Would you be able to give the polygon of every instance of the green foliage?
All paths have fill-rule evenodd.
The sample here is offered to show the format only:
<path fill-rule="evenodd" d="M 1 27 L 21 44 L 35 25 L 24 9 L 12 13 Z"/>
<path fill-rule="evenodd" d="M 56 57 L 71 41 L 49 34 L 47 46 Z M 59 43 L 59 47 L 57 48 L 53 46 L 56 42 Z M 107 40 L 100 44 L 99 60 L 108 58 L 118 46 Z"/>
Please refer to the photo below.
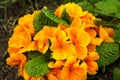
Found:
<path fill-rule="evenodd" d="M 58 24 L 62 24 L 66 26 L 69 26 L 69 24 L 65 21 L 57 17 L 53 12 L 46 8 L 43 8 L 41 12 L 36 15 L 34 19 L 34 24 L 35 32 L 37 32 L 42 29 L 45 25 L 50 26 L 57 26 Z"/>
<path fill-rule="evenodd" d="M 15 3 L 19 1 L 20 0 L 8 0 L 8 2 Z M 25 2 L 27 0 L 21 0 L 21 2 Z"/>
<path fill-rule="evenodd" d="M 119 51 L 119 45 L 115 43 L 109 42 L 105 42 L 104 44 L 103 42 L 101 46 L 97 46 L 97 51 L 99 54 L 100 58 L 97 62 L 100 68 L 101 67 L 102 67 L 110 64 L 116 61 L 119 57 L 120 56 Z"/>
<path fill-rule="evenodd" d="M 82 0 L 64 0 L 63 4 L 64 2 L 64 4 L 69 2 L 73 2 L 77 3 L 81 1 Z"/>
<path fill-rule="evenodd" d="M 48 64 L 50 60 L 51 59 L 45 56 L 38 52 L 35 51 L 28 53 L 30 58 L 31 58 L 32 60 L 30 60 L 25 64 L 25 69 L 28 75 L 29 74 L 30 76 L 33 76 L 33 77 L 40 77 L 40 76 L 43 76 L 46 74 L 51 70 L 48 68 Z M 39 53 L 39 54 L 38 53 Z M 33 55 L 34 54 L 34 55 Z M 40 55 L 39 55 L 40 54 Z"/>
<path fill-rule="evenodd" d="M 67 22 L 57 17 L 53 12 L 46 8 L 43 8 L 42 11 L 45 15 L 47 17 L 53 21 L 59 24 L 62 24 L 66 26 L 69 26 L 69 24 L 65 23 Z"/>
<path fill-rule="evenodd" d="M 115 29 L 115 33 L 114 38 L 115 42 L 120 42 L 120 29 Z"/>
<path fill-rule="evenodd" d="M 87 1 L 82 1 L 84 2 L 79 2 L 78 5 L 82 7 L 83 10 L 86 10 L 90 12 L 93 12 L 93 5 Z"/>
<path fill-rule="evenodd" d="M 69 24 L 71 23 L 69 14 L 67 12 L 65 8 L 62 12 L 61 18 Z"/>
<path fill-rule="evenodd" d="M 30 51 L 30 53 L 29 51 L 27 55 L 29 59 L 33 59 L 39 56 L 43 56 L 41 55 L 43 54 L 37 51 Z"/>
<path fill-rule="evenodd" d="M 108 15 L 112 13 L 115 13 L 118 9 L 117 10 L 117 5 L 116 4 L 118 3 L 117 0 L 104 0 L 106 1 L 101 1 L 95 4 L 96 8 L 103 14 L 107 14 Z M 113 5 L 113 3 L 114 3 L 114 4 Z"/>
<path fill-rule="evenodd" d="M 120 19 L 120 4 L 119 6 L 120 2 L 119 0 L 86 0 L 78 2 L 78 6 L 79 5 L 84 9 L 82 10 L 87 10 L 97 17 L 101 18 L 102 22 L 99 22 L 99 25 L 102 25 L 108 27 L 117 28 L 117 25 L 119 25 Z"/>
<path fill-rule="evenodd" d="M 113 76 L 114 80 L 120 80 L 120 68 L 115 68 L 113 71 Z"/>

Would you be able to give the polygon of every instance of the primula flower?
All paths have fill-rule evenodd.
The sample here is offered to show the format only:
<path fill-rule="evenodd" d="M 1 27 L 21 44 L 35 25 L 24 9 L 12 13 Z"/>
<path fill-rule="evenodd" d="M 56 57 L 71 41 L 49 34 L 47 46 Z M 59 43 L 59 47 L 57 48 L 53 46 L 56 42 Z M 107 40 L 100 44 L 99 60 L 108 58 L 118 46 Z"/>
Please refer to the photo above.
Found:
<path fill-rule="evenodd" d="M 64 61 L 62 60 L 58 60 L 54 63 L 55 62 L 49 62 L 48 65 L 49 68 L 60 68 L 64 65 Z"/>
<path fill-rule="evenodd" d="M 36 11 L 31 15 L 32 14 L 28 14 L 22 17 L 18 20 L 18 25 L 23 26 L 25 28 L 27 28 L 32 36 L 36 33 L 34 31 L 33 22 L 34 16 L 40 12 L 41 11 Z M 17 30 L 16 28 L 15 31 Z"/>
<path fill-rule="evenodd" d="M 94 23 L 95 19 L 96 21 L 95 15 L 94 17 L 91 13 L 87 12 L 86 13 L 84 16 L 80 17 L 85 24 L 85 28 L 92 27 L 90 26 L 95 27 L 96 25 Z"/>
<path fill-rule="evenodd" d="M 82 28 L 80 27 L 84 26 L 84 24 L 82 20 L 83 19 L 78 18 L 74 18 L 70 26 L 73 27 L 77 27 Z"/>
<path fill-rule="evenodd" d="M 73 56 L 69 57 L 65 63 L 65 65 L 62 70 L 61 73 L 61 77 L 62 79 L 60 80 L 86 80 L 87 76 L 87 66 L 83 61 L 80 65 L 81 60 L 77 60 L 77 58 Z"/>
<path fill-rule="evenodd" d="M 62 18 L 61 17 L 62 12 L 65 8 L 67 12 L 71 18 L 76 17 L 80 17 L 86 14 L 86 12 L 83 12 L 81 7 L 74 3 L 68 3 L 64 5 L 62 5 L 56 9 L 55 13 L 58 17 Z"/>
<path fill-rule="evenodd" d="M 44 53 L 48 50 L 49 44 L 49 38 L 52 37 L 53 33 L 54 33 L 55 27 L 45 26 L 43 26 L 45 27 L 34 36 L 34 40 L 36 44 L 39 51 L 43 53 Z"/>
<path fill-rule="evenodd" d="M 114 42 L 114 41 L 110 35 L 109 37 L 109 33 L 111 34 L 112 33 L 113 36 L 113 30 L 110 31 L 110 32 L 106 32 L 109 30 L 105 30 L 108 28 L 102 28 L 104 27 L 100 26 L 99 31 L 99 33 L 98 33 L 101 39 L 102 37 L 105 43 L 106 42 Z"/>
<path fill-rule="evenodd" d="M 47 74 L 48 80 L 63 80 L 60 78 L 61 72 L 60 68 L 54 68 Z"/>
<path fill-rule="evenodd" d="M 86 62 L 88 69 L 88 73 L 92 75 L 96 74 L 98 72 L 96 72 L 98 69 L 98 65 L 96 61 L 97 60 L 99 59 L 99 56 L 97 52 L 92 52 L 88 54 L 88 56 L 83 60 Z"/>
<path fill-rule="evenodd" d="M 19 70 L 18 71 L 21 76 L 23 73 L 24 66 L 26 62 L 26 56 L 23 54 L 13 54 L 15 55 L 11 55 L 9 58 L 8 57 L 6 61 L 8 62 L 6 63 L 12 66 L 19 66 Z"/>
<path fill-rule="evenodd" d="M 63 30 L 57 29 L 54 34 L 52 38 L 50 38 L 51 42 L 50 50 L 53 51 L 52 56 L 54 59 L 59 60 L 67 59 L 68 57 L 74 54 L 75 54 L 76 51 L 75 50 L 73 46 L 72 48 L 73 45 L 68 41 L 67 40 L 69 39 L 66 34 Z"/>
<path fill-rule="evenodd" d="M 65 31 L 67 31 L 69 36 L 70 36 L 70 39 L 74 45 L 76 49 L 78 58 L 82 59 L 86 57 L 87 53 L 87 48 L 86 47 L 90 42 L 90 36 L 84 31 L 79 28 L 75 27 L 69 27 L 71 28 L 67 28 L 69 29 Z"/>
<path fill-rule="evenodd" d="M 34 77 L 31 76 L 26 73 L 25 69 L 24 68 L 23 73 L 24 74 L 20 75 L 24 77 L 24 80 L 45 80 L 45 78 L 41 76 L 41 77 L 38 78 Z"/>
<path fill-rule="evenodd" d="M 39 31 L 34 37 L 34 40 L 37 46 L 37 48 L 40 52 L 45 53 L 48 49 L 49 46 L 48 37 L 47 37 L 43 35 L 43 31 Z"/>
<path fill-rule="evenodd" d="M 96 51 L 96 47 L 97 45 L 100 46 L 103 41 L 103 39 L 95 36 L 97 36 L 97 33 L 95 29 L 97 27 L 89 27 L 84 30 L 89 34 L 90 38 L 90 43 L 87 47 L 89 53 L 90 52 Z"/>
<path fill-rule="evenodd" d="M 23 48 L 28 46 L 31 42 L 31 37 L 29 32 L 28 29 L 24 28 L 25 29 L 21 29 L 23 27 L 19 26 L 15 27 L 20 29 L 18 32 L 14 32 L 14 34 L 12 36 L 9 40 L 8 44 L 9 44 L 8 48 L 8 52 L 11 54 L 14 53 L 18 53 L 20 49 L 21 50 Z"/>

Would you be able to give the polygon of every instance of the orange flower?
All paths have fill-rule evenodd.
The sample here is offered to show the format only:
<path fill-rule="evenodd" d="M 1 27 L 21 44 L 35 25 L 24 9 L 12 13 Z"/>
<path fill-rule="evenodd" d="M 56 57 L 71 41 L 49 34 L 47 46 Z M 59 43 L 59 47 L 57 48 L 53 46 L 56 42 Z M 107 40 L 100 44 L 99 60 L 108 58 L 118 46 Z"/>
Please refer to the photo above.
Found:
<path fill-rule="evenodd" d="M 62 79 L 60 80 L 86 80 L 87 76 L 87 66 L 83 61 L 80 65 L 79 62 L 80 64 L 80 60 L 77 60 L 77 58 L 73 56 L 71 57 L 69 57 L 66 62 L 64 67 L 63 68 L 61 72 L 61 77 Z"/>
<path fill-rule="evenodd" d="M 90 38 L 90 43 L 87 47 L 89 53 L 90 52 L 96 51 L 96 45 L 101 45 L 101 44 L 103 41 L 103 39 L 98 37 L 95 36 L 97 36 L 96 27 L 89 27 L 84 30 L 89 34 Z"/>
<path fill-rule="evenodd" d="M 48 41 L 51 36 L 52 38 L 53 32 L 54 34 L 55 27 L 45 26 L 43 26 L 45 27 L 34 36 L 34 40 L 37 46 L 39 51 L 43 53 L 47 53 L 46 52 L 48 49 L 49 45 L 49 41 Z"/>
<path fill-rule="evenodd" d="M 52 38 L 50 38 L 51 42 L 50 50 L 53 51 L 52 56 L 54 59 L 59 60 L 67 59 L 68 57 L 74 54 L 75 54 L 76 51 L 75 50 L 72 44 L 68 41 L 67 40 L 69 39 L 66 34 L 63 30 L 57 29 L 54 34 Z"/>
<path fill-rule="evenodd" d="M 88 69 L 88 73 L 92 75 L 96 74 L 98 72 L 96 72 L 98 69 L 98 65 L 96 61 L 97 60 L 99 59 L 99 56 L 97 52 L 92 52 L 88 54 L 88 56 L 83 60 L 86 62 Z"/>
<path fill-rule="evenodd" d="M 57 8 L 55 12 L 54 12 L 56 16 L 59 16 L 57 17 L 61 18 L 62 12 L 64 8 L 64 5 L 61 5 L 61 6 Z"/>
<path fill-rule="evenodd" d="M 24 66 L 26 62 L 26 56 L 23 54 L 14 54 L 16 55 L 11 55 L 8 59 L 7 57 L 7 61 L 6 59 L 8 65 L 15 66 L 19 66 L 19 70 L 18 70 L 20 75 L 24 74 L 23 73 Z"/>
<path fill-rule="evenodd" d="M 28 29 L 32 36 L 33 34 L 34 36 L 34 31 L 33 22 L 34 16 L 30 14 L 27 15 L 23 16 L 25 17 L 22 17 L 18 20 L 18 24 Z"/>
<path fill-rule="evenodd" d="M 115 29 L 111 28 L 104 27 L 104 28 L 108 33 L 109 36 L 112 37 L 114 36 L 114 30 Z"/>
<path fill-rule="evenodd" d="M 18 53 L 18 51 L 25 47 L 27 47 L 31 42 L 31 37 L 29 32 L 27 28 L 23 28 L 22 26 L 18 26 L 14 29 L 18 28 L 20 30 L 14 31 L 14 33 L 10 39 L 9 39 L 8 43 L 9 47 L 8 45 L 8 51 L 10 54 L 14 53 Z"/>
<path fill-rule="evenodd" d="M 96 25 L 94 23 L 95 18 L 96 20 L 95 16 L 94 16 L 90 13 L 86 12 L 86 14 L 84 16 L 80 17 L 83 21 L 84 23 L 85 21 L 86 27 L 85 25 L 86 28 L 91 26 L 95 27 Z"/>
<path fill-rule="evenodd" d="M 63 80 L 60 78 L 61 72 L 62 71 L 58 68 L 54 68 L 50 71 L 51 72 L 47 74 L 48 80 Z"/>
<path fill-rule="evenodd" d="M 74 3 L 68 3 L 64 5 L 62 5 L 56 9 L 55 14 L 59 17 L 61 18 L 61 16 L 63 9 L 66 9 L 67 12 L 71 18 L 76 17 L 80 17 L 86 14 L 86 12 L 83 12 L 81 7 Z"/>
<path fill-rule="evenodd" d="M 49 62 L 48 65 L 49 68 L 60 68 L 64 65 L 64 61 L 60 60 L 58 60 L 54 63 L 55 62 Z"/>
<path fill-rule="evenodd" d="M 85 31 L 80 29 L 81 28 L 73 27 L 69 27 L 71 28 L 67 28 L 69 29 L 65 31 L 67 31 L 69 36 L 70 36 L 70 39 L 74 45 L 76 49 L 78 58 L 82 59 L 86 57 L 87 55 L 87 50 L 86 46 L 90 43 L 90 37 Z"/>
<path fill-rule="evenodd" d="M 103 28 L 101 25 L 99 29 L 99 34 L 100 38 L 103 38 L 104 42 L 114 42 L 114 41 L 111 37 L 110 35 L 109 37 L 109 32 L 111 34 L 112 33 L 113 35 L 113 30 L 108 32 L 107 31 L 109 30 L 105 30 L 108 28 Z"/>
<path fill-rule="evenodd" d="M 71 24 L 71 27 L 79 27 L 79 28 L 83 26 L 84 26 L 82 19 L 78 18 L 74 18 Z"/>
<path fill-rule="evenodd" d="M 34 77 L 31 76 L 26 73 L 25 68 L 23 71 L 23 74 L 20 76 L 24 77 L 24 80 L 45 80 L 45 78 L 41 76 L 41 77 L 38 78 Z"/>
<path fill-rule="evenodd" d="M 45 53 L 47 52 L 45 51 L 47 51 L 49 46 L 48 37 L 47 37 L 43 35 L 43 31 L 39 31 L 34 37 L 34 40 L 37 46 L 37 48 L 40 52 Z"/>
<path fill-rule="evenodd" d="M 21 49 L 21 51 L 20 49 L 18 53 L 23 53 L 29 51 L 36 51 L 37 49 L 37 43 L 36 45 L 35 41 L 32 41 L 28 46 Z"/>
<path fill-rule="evenodd" d="M 65 4 L 66 11 L 67 11 L 71 18 L 72 17 L 80 17 L 86 14 L 86 12 L 83 12 L 81 7 L 78 5 L 74 3 L 67 3 L 69 4 Z"/>
<path fill-rule="evenodd" d="M 91 52 L 97 51 L 96 50 L 96 45 L 92 44 L 89 44 L 87 47 L 88 53 Z"/>

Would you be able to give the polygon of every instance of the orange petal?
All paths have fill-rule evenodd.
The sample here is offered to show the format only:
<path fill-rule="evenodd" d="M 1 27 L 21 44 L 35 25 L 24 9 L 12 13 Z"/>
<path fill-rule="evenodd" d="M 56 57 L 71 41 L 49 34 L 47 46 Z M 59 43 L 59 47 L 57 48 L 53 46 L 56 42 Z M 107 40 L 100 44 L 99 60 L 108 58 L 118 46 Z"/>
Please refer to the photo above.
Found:
<path fill-rule="evenodd" d="M 100 59 L 99 58 L 99 56 L 97 52 L 93 52 L 89 53 L 89 54 L 85 59 L 85 61 L 92 61 Z"/>
<path fill-rule="evenodd" d="M 64 65 L 64 61 L 57 60 L 54 64 L 54 62 L 49 62 L 48 67 L 53 68 L 59 68 L 63 66 Z"/>
<path fill-rule="evenodd" d="M 79 59 L 84 59 L 87 55 L 87 48 L 83 46 L 76 46 L 77 56 Z"/>
<path fill-rule="evenodd" d="M 71 17 L 79 17 L 84 15 L 87 14 L 83 12 L 81 7 L 74 3 L 69 3 L 65 4 L 65 6 L 66 10 L 70 16 Z"/>
<path fill-rule="evenodd" d="M 96 50 L 96 45 L 90 44 L 87 46 L 88 52 L 95 52 Z"/>
<path fill-rule="evenodd" d="M 79 18 L 74 18 L 71 24 L 71 27 L 81 27 L 82 25 L 82 20 Z"/>
<path fill-rule="evenodd" d="M 85 30 L 90 36 L 91 37 L 93 38 L 96 37 L 97 34 L 95 30 L 90 28 L 86 28 Z"/>
<path fill-rule="evenodd" d="M 114 41 L 109 35 L 107 31 L 101 26 L 100 25 L 100 30 L 99 34 L 100 38 L 103 38 L 104 40 L 104 42 L 114 42 Z"/>
<path fill-rule="evenodd" d="M 101 38 L 91 38 L 91 42 L 90 43 L 94 45 L 101 45 L 101 44 L 103 41 L 103 39 Z"/>
<path fill-rule="evenodd" d="M 109 36 L 112 37 L 114 36 L 114 32 L 113 28 L 109 28 L 105 27 L 104 29 L 107 31 Z"/>
<path fill-rule="evenodd" d="M 98 64 L 96 62 L 92 61 L 88 62 L 86 62 L 86 63 L 88 67 L 88 73 L 92 75 L 96 74 L 98 72 L 96 72 L 98 69 Z"/>

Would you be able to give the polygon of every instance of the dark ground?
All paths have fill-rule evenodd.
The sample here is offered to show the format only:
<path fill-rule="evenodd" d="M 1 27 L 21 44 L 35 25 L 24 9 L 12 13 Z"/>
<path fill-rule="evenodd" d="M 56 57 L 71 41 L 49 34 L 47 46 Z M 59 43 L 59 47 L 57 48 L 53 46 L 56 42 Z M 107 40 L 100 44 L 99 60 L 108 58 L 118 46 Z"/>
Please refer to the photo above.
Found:
<path fill-rule="evenodd" d="M 0 80 L 24 80 L 20 77 L 18 77 L 17 72 L 17 67 L 12 67 L 6 64 L 6 58 L 10 56 L 9 55 L 7 51 L 7 47 L 8 47 L 7 43 L 9 39 L 9 37 L 10 37 L 15 26 L 16 23 L 17 25 L 17 17 L 20 17 L 26 14 L 27 13 L 32 13 L 33 9 L 31 6 L 30 2 L 26 2 L 24 5 L 22 2 L 18 2 L 13 4 L 9 3 L 7 5 L 7 11 L 6 16 L 6 21 L 0 21 Z M 104 72 L 103 70 L 105 69 L 102 69 L 98 72 L 101 73 L 96 75 L 100 77 L 104 79 L 97 79 L 100 80 L 113 80 L 112 72 L 111 72 L 114 67 L 115 66 L 120 67 L 120 59 L 115 62 L 115 63 L 108 66 L 107 67 L 108 69 Z M 38 8 L 41 9 L 44 5 L 48 6 L 48 8 L 53 10 L 54 9 L 61 4 L 63 0 L 38 0 Z M 1 19 L 5 20 L 5 11 L 2 9 L 0 9 L 0 19 Z M 33 6 L 36 10 L 35 4 L 34 6 L 34 2 L 32 2 L 33 4 Z M 90 79 L 93 80 L 97 80 L 95 79 Z M 52 1 L 54 2 L 51 2 Z"/>

